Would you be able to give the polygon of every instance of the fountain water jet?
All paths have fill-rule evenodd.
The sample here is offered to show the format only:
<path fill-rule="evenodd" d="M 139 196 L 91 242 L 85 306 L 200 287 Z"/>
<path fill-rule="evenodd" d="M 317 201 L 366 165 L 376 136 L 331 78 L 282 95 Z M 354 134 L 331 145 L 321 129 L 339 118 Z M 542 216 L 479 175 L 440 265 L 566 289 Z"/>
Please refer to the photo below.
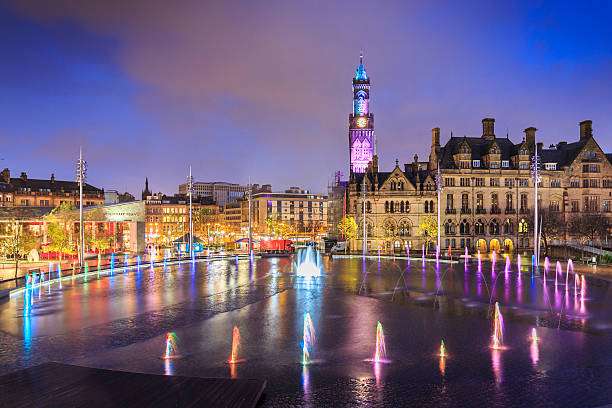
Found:
<path fill-rule="evenodd" d="M 312 348 L 315 340 L 315 333 L 309 312 L 304 314 L 303 338 L 301 346 L 302 346 L 302 357 L 301 364 L 305 365 L 310 364 L 311 360 L 310 356 L 312 352 Z"/>
<path fill-rule="evenodd" d="M 384 334 L 382 325 L 379 320 L 377 323 L 376 338 L 376 345 L 374 358 L 374 362 L 377 363 L 386 362 L 386 350 Z"/>
<path fill-rule="evenodd" d="M 244 361 L 243 359 L 239 359 L 238 357 L 240 344 L 240 335 L 239 330 L 237 326 L 234 326 L 233 330 L 232 343 L 232 349 L 230 358 L 228 361 L 229 364 L 233 364 L 238 363 Z"/>
<path fill-rule="evenodd" d="M 517 273 L 520 274 L 521 266 L 521 258 L 520 254 L 517 254 Z"/>
<path fill-rule="evenodd" d="M 303 249 L 299 250 L 296 256 L 295 269 L 298 276 L 307 277 L 320 277 L 322 268 L 323 268 L 320 253 L 314 251 L 311 245 Z"/>
<path fill-rule="evenodd" d="M 532 328 L 531 335 L 531 339 L 534 343 L 535 342 L 539 341 L 539 337 L 538 339 L 536 328 Z"/>
<path fill-rule="evenodd" d="M 498 302 L 495 303 L 494 324 L 494 329 L 492 339 L 492 343 L 491 347 L 494 349 L 501 349 L 503 345 L 503 317 L 500 311 Z"/>
<path fill-rule="evenodd" d="M 511 263 L 510 258 L 508 255 L 506 258 L 505 271 L 506 276 L 510 271 L 511 269 Z"/>
<path fill-rule="evenodd" d="M 178 347 L 178 339 L 177 335 L 173 332 L 168 332 L 166 336 L 165 345 L 165 353 L 163 357 L 165 359 L 169 359 L 176 358 L 180 357 Z"/>
<path fill-rule="evenodd" d="M 445 345 L 443 340 L 441 340 L 439 355 L 440 358 L 444 358 L 447 357 L 446 351 L 445 349 Z"/>

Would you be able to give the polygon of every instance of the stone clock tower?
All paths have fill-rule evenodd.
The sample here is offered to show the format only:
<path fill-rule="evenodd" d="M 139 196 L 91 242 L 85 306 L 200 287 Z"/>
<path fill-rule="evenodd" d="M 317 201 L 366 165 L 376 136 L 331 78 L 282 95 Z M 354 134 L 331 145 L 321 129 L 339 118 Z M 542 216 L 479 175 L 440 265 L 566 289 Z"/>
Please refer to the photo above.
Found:
<path fill-rule="evenodd" d="M 349 141 L 350 169 L 351 173 L 364 173 L 368 164 L 372 159 L 375 147 L 375 139 L 373 119 L 373 114 L 369 112 L 370 92 L 370 80 L 366 73 L 363 63 L 363 54 L 360 55 L 360 62 L 353 80 L 353 110 L 349 117 Z"/>

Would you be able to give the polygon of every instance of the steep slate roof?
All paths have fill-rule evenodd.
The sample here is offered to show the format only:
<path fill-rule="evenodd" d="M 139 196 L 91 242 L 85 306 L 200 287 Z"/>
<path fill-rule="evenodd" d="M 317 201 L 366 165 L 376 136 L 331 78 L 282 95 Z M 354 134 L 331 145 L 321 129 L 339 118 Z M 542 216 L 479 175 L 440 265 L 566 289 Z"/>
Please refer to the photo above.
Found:
<path fill-rule="evenodd" d="M 372 186 L 375 182 L 376 175 L 371 172 L 364 173 L 354 173 L 355 183 L 359 191 L 360 191 L 363 181 L 364 176 L 367 175 L 369 181 Z M 389 178 L 393 171 L 389 172 L 377 172 L 379 188 Z M 418 188 L 417 182 L 413 173 L 411 172 L 402 171 L 402 173 L 414 186 Z M 427 177 L 428 173 L 426 170 L 419 170 L 419 176 L 421 183 Z"/>
<path fill-rule="evenodd" d="M 489 140 L 478 137 L 451 137 L 449 141 L 440 149 L 441 165 L 441 169 L 456 169 L 453 155 L 459 152 L 460 147 L 465 140 L 471 148 L 471 160 L 481 160 L 483 155 L 487 154 L 494 141 L 500 148 L 501 160 L 510 160 L 510 157 L 517 154 L 518 150 L 523 142 L 515 144 L 511 142 L 508 138 L 496 138 L 493 140 Z M 558 167 L 566 166 L 572 163 L 585 145 L 588 139 L 564 144 L 558 144 L 556 148 L 539 150 L 542 163 L 557 163 Z M 612 161 L 612 154 L 607 158 Z M 513 168 L 510 161 L 510 168 Z"/>
<path fill-rule="evenodd" d="M 68 181 L 32 179 L 28 178 L 24 179 L 20 178 L 11 178 L 10 184 L 17 190 L 21 188 L 25 189 L 29 188 L 32 191 L 41 191 L 41 189 L 48 189 L 54 192 L 63 192 L 70 193 L 79 191 L 79 184 L 75 181 Z M 92 194 L 103 193 L 103 190 L 90 185 L 91 184 L 83 183 L 83 192 Z"/>

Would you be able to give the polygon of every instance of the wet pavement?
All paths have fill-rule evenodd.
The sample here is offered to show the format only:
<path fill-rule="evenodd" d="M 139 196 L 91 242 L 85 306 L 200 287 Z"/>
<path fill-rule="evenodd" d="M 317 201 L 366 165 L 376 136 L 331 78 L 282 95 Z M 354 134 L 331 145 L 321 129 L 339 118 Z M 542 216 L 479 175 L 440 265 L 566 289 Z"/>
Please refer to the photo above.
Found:
<path fill-rule="evenodd" d="M 484 260 L 479 271 L 477 262 L 452 264 L 400 259 L 323 258 L 324 275 L 315 279 L 296 276 L 294 264 L 288 259 L 226 260 L 153 268 L 144 265 L 139 272 L 123 273 L 119 267 L 112 277 L 77 279 L 34 291 L 30 315 L 24 317 L 24 295 L 17 296 L 0 305 L 0 374 L 52 360 L 89 366 L 152 373 L 207 377 L 263 378 L 269 382 L 260 406 L 598 406 L 612 403 L 612 290 L 608 281 L 586 276 L 584 285 L 570 272 L 566 279 L 566 264 L 562 265 L 563 275 L 555 275 L 553 264 L 545 279 L 524 266 L 519 274 L 514 261 L 506 274 L 502 258 L 493 266 Z M 304 367 L 300 363 L 303 315 L 310 312 L 316 333 L 311 365 Z M 505 322 L 504 350 L 491 350 L 492 304 L 499 301 Z M 377 320 L 384 326 L 389 365 L 366 362 L 374 355 Z M 180 359 L 163 360 L 165 334 L 171 330 L 178 335 Z M 239 327 L 241 338 L 240 358 L 246 361 L 231 366 L 225 362 L 230 357 L 233 325 Z M 437 355 L 441 338 L 445 341 L 448 357 L 442 360 Z M 536 344 L 530 340 L 531 328 L 536 327 L 540 339 Z"/>

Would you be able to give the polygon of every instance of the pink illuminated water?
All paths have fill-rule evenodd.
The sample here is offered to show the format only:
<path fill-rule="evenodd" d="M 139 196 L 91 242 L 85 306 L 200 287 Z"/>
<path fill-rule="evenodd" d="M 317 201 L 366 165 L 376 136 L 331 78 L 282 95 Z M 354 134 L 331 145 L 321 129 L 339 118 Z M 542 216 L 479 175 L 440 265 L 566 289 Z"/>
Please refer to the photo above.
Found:
<path fill-rule="evenodd" d="M 511 263 L 510 258 L 508 255 L 506 258 L 505 271 L 504 271 L 506 275 L 510 272 L 511 268 Z"/>
<path fill-rule="evenodd" d="M 374 363 L 384 362 L 386 359 L 386 350 L 384 334 L 382 325 L 379 320 L 377 323 L 376 338 L 376 345 L 374 359 Z"/>
<path fill-rule="evenodd" d="M 239 352 L 240 342 L 240 335 L 239 330 L 237 326 L 234 326 L 233 330 L 232 343 L 232 349 L 230 358 L 227 363 L 233 364 L 239 362 L 238 356 Z"/>
<path fill-rule="evenodd" d="M 165 351 L 164 358 L 167 359 L 178 357 L 178 338 L 174 332 L 170 332 L 166 334 L 165 347 Z"/>
<path fill-rule="evenodd" d="M 498 349 L 502 348 L 503 344 L 503 317 L 500 311 L 498 302 L 495 303 L 494 322 L 494 327 L 492 339 L 492 343 L 491 347 L 494 349 Z"/>
<path fill-rule="evenodd" d="M 309 313 L 305 313 L 304 316 L 303 334 L 302 347 L 302 359 L 301 364 L 306 365 L 311 362 L 311 357 L 312 349 L 315 339 L 315 333 L 311 318 Z"/>

